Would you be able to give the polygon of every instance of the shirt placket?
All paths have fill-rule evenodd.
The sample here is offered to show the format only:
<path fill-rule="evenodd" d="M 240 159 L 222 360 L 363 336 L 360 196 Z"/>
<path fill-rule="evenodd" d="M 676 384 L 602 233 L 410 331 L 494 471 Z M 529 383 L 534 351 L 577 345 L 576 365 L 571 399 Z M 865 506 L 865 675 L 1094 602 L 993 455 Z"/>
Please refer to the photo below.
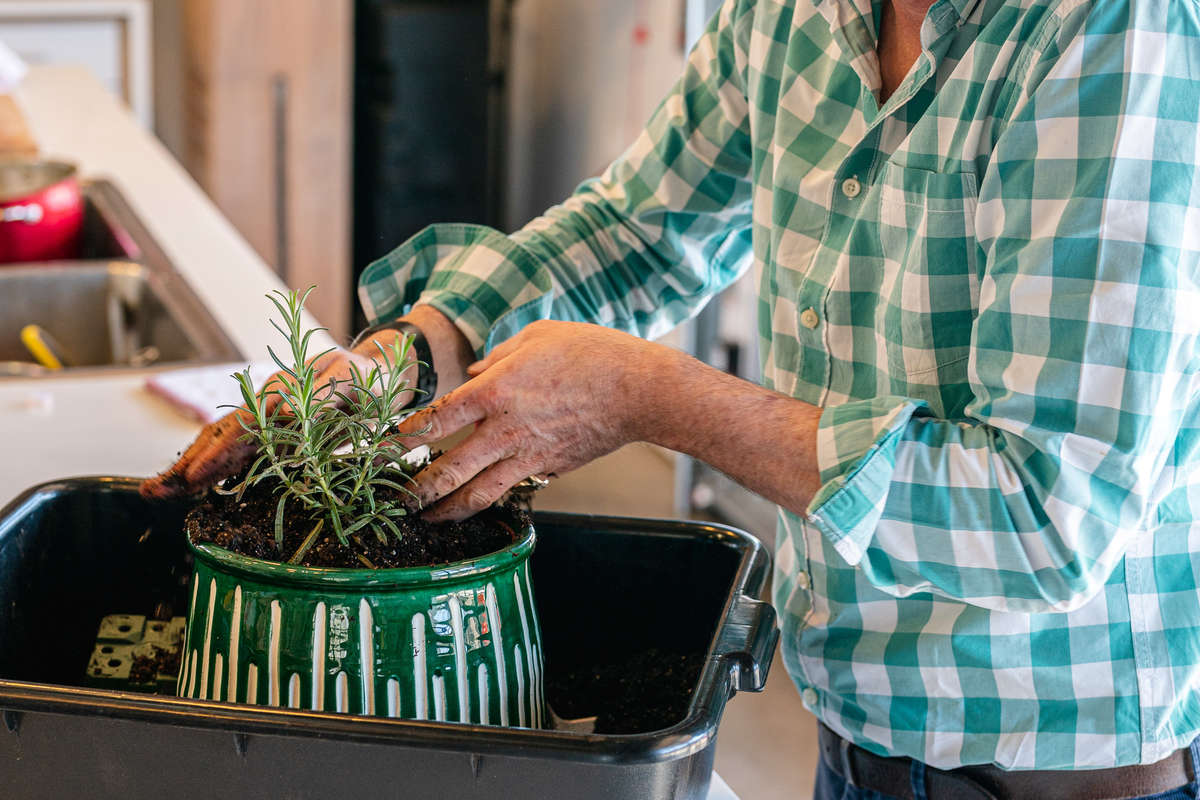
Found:
<path fill-rule="evenodd" d="M 832 373 L 832 357 L 826 321 L 834 274 L 841 258 L 841 250 L 849 235 L 851 227 L 859 221 L 861 207 L 868 195 L 873 175 L 881 159 L 889 155 L 879 150 L 881 130 L 886 120 L 895 117 L 934 73 L 937 60 L 945 50 L 957 16 L 954 8 L 947 6 L 923 33 L 923 50 L 905 80 L 881 107 L 876 104 L 880 78 L 874 53 L 877 43 L 868 29 L 869 17 L 846 13 L 854 4 L 843 6 L 840 14 L 832 12 L 827 0 L 822 10 L 830 22 L 833 36 L 861 81 L 859 110 L 866 124 L 865 134 L 840 165 L 834 177 L 825 230 L 796 300 L 798 325 L 797 334 L 803 355 L 799 374 L 821 386 L 820 405 L 827 403 Z M 821 353 L 821 364 L 809 363 L 816 353 Z M 866 13 L 866 6 L 857 10 Z"/>
<path fill-rule="evenodd" d="M 819 404 L 826 405 L 832 373 L 832 360 L 827 321 L 833 277 L 842 257 L 840 244 L 847 241 L 849 230 L 857 221 L 861 206 L 866 197 L 872 170 L 877 157 L 878 127 L 870 129 L 842 163 L 834 176 L 826 226 L 817 252 L 801 286 L 796 302 L 799 311 L 797 336 L 803 345 L 800 349 L 806 362 L 820 352 L 820 365 L 801 363 L 801 374 L 810 380 L 819 380 L 822 389 Z"/>

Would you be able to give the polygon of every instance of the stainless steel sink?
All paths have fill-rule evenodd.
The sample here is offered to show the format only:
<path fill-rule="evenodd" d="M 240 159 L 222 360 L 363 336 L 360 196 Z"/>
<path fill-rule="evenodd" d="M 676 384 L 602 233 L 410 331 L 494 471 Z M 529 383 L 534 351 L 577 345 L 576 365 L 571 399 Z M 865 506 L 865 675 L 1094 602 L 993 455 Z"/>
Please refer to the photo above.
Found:
<path fill-rule="evenodd" d="M 128 370 L 160 365 L 177 365 L 235 361 L 243 358 L 111 183 L 96 179 L 83 186 L 87 205 L 81 258 L 77 260 L 0 266 L 0 376 L 42 376 L 77 374 L 82 370 Z M 50 371 L 36 364 L 20 340 L 20 330 L 31 322 L 42 327 L 60 344 L 67 368 Z"/>

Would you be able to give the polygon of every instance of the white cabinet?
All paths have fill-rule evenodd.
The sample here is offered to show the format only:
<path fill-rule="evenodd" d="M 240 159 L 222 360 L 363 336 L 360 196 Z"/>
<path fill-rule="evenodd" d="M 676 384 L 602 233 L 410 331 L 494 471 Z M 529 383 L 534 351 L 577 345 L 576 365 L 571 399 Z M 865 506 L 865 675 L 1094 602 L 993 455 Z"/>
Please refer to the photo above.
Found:
<path fill-rule="evenodd" d="M 151 90 L 150 11 L 148 0 L 0 0 L 0 39 L 31 66 L 46 64 L 75 64 L 85 66 L 115 95 L 124 99 L 145 127 L 150 128 L 153 122 Z"/>

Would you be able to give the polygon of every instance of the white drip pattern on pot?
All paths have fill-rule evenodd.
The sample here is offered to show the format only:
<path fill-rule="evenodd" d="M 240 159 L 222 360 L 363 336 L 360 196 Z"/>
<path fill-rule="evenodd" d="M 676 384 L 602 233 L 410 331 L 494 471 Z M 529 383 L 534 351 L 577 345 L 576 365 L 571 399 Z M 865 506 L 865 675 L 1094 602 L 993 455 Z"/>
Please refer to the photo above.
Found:
<path fill-rule="evenodd" d="M 359 605 L 360 653 L 360 669 L 362 685 L 362 701 L 361 714 L 371 716 L 375 714 L 375 676 L 376 667 L 374 655 L 374 625 L 371 607 L 367 599 L 362 598 Z"/>
<path fill-rule="evenodd" d="M 522 670 L 518 668 L 515 673 L 515 677 L 517 685 L 518 726 L 522 727 L 526 727 L 525 689 L 524 674 Z M 521 650 L 520 645 L 515 645 L 515 660 L 519 668 L 521 661 Z"/>
<path fill-rule="evenodd" d="M 236 703 L 238 678 L 238 667 L 241 627 L 242 601 L 242 588 L 239 584 L 235 588 L 233 609 L 231 619 L 229 652 L 228 665 L 229 675 L 227 683 L 227 700 Z"/>
<path fill-rule="evenodd" d="M 258 704 L 258 666 L 252 663 L 248 666 L 247 677 L 247 689 L 244 701 L 249 704 Z"/>
<path fill-rule="evenodd" d="M 324 601 L 318 601 L 313 616 L 313 633 L 311 679 L 311 709 L 315 711 L 323 710 L 325 706 L 325 683 L 324 679 L 325 671 L 326 645 L 326 605 Z"/>
<path fill-rule="evenodd" d="M 223 658 L 221 653 L 217 652 L 214 657 L 213 685 L 212 694 L 213 699 L 218 701 L 221 700 L 221 695 L 223 671 Z"/>
<path fill-rule="evenodd" d="M 412 642 L 414 685 L 414 694 L 416 706 L 415 719 L 429 719 L 428 701 L 428 684 L 426 670 L 425 615 L 417 612 L 412 618 Z"/>
<path fill-rule="evenodd" d="M 208 697 L 210 655 L 212 632 L 212 625 L 215 608 L 216 590 L 216 580 L 211 578 L 210 582 L 206 622 L 205 629 L 201 672 L 200 693 L 199 699 L 204 700 Z"/>
<path fill-rule="evenodd" d="M 466 643 L 464 634 L 462 606 L 457 594 L 452 593 L 449 598 L 457 689 L 459 713 L 459 722 L 470 722 L 470 716 L 468 695 L 469 689 L 469 677 L 467 673 Z"/>
<path fill-rule="evenodd" d="M 477 705 L 476 719 L 483 724 L 492 723 L 492 698 L 498 699 L 499 725 L 509 725 L 512 710 L 519 726 L 543 726 L 541 650 L 533 644 L 540 639 L 536 618 L 526 606 L 531 594 L 529 579 L 514 572 L 512 580 L 521 628 L 519 640 L 506 646 L 495 585 L 489 582 L 483 589 L 484 608 L 494 664 L 478 663 L 472 682 L 462 602 L 454 591 L 447 595 L 455 676 L 453 689 L 447 686 L 447 676 L 439 671 L 430 675 L 427 662 L 430 619 L 425 612 L 410 617 L 413 682 L 411 689 L 412 719 L 448 719 L 447 690 L 457 701 L 459 721 L 470 722 L 472 699 Z M 270 600 L 265 665 L 241 660 L 242 629 L 247 623 L 242 584 L 234 586 L 230 619 L 228 653 L 214 651 L 214 617 L 218 604 L 216 579 L 209 580 L 202 647 L 185 650 L 177 693 L 180 697 L 260 704 L 259 675 L 266 671 L 266 705 L 350 713 L 350 676 L 344 668 L 334 674 L 333 703 L 326 705 L 326 679 L 329 674 L 329 606 L 323 600 L 316 603 L 311 619 L 311 668 L 306 676 L 295 672 L 285 675 L 281 671 L 281 644 L 285 637 L 283 600 Z M 374 674 L 377 629 L 374 608 L 365 597 L 358 604 L 358 663 L 371 669 L 362 670 L 358 713 L 374 716 L 376 681 L 384 676 Z M 406 706 L 403 681 L 389 675 L 385 680 L 386 715 L 400 718 Z M 193 600 L 185 633 L 185 643 L 195 619 L 200 580 L 193 580 Z M 517 702 L 514 710 L 510 705 L 508 676 L 512 669 Z M 238 669 L 245 664 L 244 684 Z"/>
<path fill-rule="evenodd" d="M 478 690 L 480 714 L 480 723 L 484 725 L 489 724 L 489 720 L 490 704 L 489 695 L 488 672 L 486 663 L 480 663 L 478 666 Z"/>
<path fill-rule="evenodd" d="M 280 703 L 280 650 L 282 630 L 281 617 L 281 606 L 279 600 L 272 600 L 270 606 L 270 626 L 268 660 L 268 704 L 273 707 L 278 707 Z"/>
<path fill-rule="evenodd" d="M 534 727 L 541 728 L 546 726 L 545 713 L 543 653 L 540 646 L 529 651 L 534 655 L 531 661 L 531 681 L 536 693 L 534 700 L 534 710 L 535 718 Z M 538 642 L 542 642 L 540 630 L 540 625 L 537 615 L 532 613 L 532 602 L 533 594 L 530 579 L 530 570 L 524 570 L 525 591 L 524 598 L 529 598 L 530 614 L 532 618 L 528 623 L 522 615 L 522 625 L 527 626 L 531 621 L 533 630 L 533 634 Z M 523 612 L 526 606 L 523 598 L 519 606 Z M 514 573 L 514 584 L 517 577 Z"/>
<path fill-rule="evenodd" d="M 191 685 L 193 671 L 190 667 L 190 658 L 187 646 L 193 627 L 199 581 L 199 574 L 194 574 L 193 579 L 193 588 L 189 610 L 189 614 L 184 631 L 184 649 L 181 660 L 182 670 L 177 682 L 177 696 L 191 697 Z"/>
<path fill-rule="evenodd" d="M 507 677 L 501 627 L 501 620 L 494 585 L 488 582 L 486 589 L 485 601 L 492 637 L 492 642 L 496 664 L 500 704 L 500 725 L 509 726 L 508 694 Z"/>
<path fill-rule="evenodd" d="M 393 718 L 399 717 L 401 713 L 400 690 L 399 681 L 395 678 L 389 678 L 387 682 L 388 716 Z"/>

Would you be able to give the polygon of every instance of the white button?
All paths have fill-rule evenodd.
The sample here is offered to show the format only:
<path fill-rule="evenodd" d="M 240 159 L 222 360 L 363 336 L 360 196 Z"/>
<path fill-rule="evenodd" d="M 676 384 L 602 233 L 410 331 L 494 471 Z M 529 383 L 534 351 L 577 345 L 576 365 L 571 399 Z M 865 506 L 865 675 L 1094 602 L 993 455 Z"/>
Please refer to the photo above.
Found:
<path fill-rule="evenodd" d="M 850 177 L 843 181 L 841 187 L 845 196 L 852 199 L 856 197 L 860 194 L 862 187 L 860 182 L 854 177 Z"/>
<path fill-rule="evenodd" d="M 819 698 L 818 697 L 817 691 L 810 687 L 804 689 L 801 694 L 802 701 L 807 706 L 811 707 L 817 704 Z"/>
<path fill-rule="evenodd" d="M 796 576 L 796 583 L 799 588 L 806 591 L 810 586 L 810 578 L 808 573 L 804 571 L 800 571 Z"/>
<path fill-rule="evenodd" d="M 800 320 L 803 325 L 810 330 L 816 328 L 819 323 L 819 317 L 813 308 L 807 308 L 801 313 Z"/>

